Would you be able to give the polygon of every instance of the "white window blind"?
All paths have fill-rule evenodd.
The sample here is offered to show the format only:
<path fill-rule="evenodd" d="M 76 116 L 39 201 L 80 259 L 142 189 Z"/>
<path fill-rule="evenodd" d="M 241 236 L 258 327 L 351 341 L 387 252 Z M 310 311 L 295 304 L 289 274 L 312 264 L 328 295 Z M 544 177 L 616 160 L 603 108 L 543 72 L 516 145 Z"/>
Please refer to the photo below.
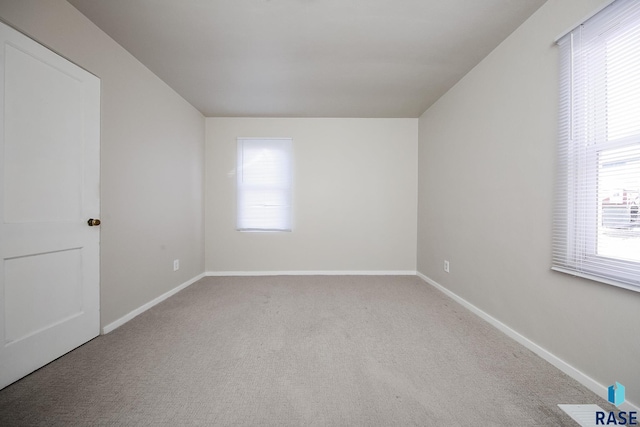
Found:
<path fill-rule="evenodd" d="M 560 119 L 559 150 L 556 206 L 554 216 L 553 269 L 640 291 L 640 219 L 638 208 L 640 201 L 640 0 L 617 0 L 558 41 L 561 56 Z"/>
<path fill-rule="evenodd" d="M 291 211 L 292 187 L 292 138 L 238 138 L 237 143 L 237 229 L 241 231 L 291 231 L 292 216 Z"/>

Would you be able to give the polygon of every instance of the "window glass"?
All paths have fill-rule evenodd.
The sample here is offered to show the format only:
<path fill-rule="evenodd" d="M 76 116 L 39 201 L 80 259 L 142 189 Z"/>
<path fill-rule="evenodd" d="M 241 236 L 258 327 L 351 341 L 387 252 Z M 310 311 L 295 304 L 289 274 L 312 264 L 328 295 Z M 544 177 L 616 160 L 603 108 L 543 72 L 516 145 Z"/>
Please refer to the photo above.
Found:
<path fill-rule="evenodd" d="M 237 229 L 243 231 L 291 231 L 292 165 L 292 140 L 288 138 L 238 138 L 237 176 Z"/>

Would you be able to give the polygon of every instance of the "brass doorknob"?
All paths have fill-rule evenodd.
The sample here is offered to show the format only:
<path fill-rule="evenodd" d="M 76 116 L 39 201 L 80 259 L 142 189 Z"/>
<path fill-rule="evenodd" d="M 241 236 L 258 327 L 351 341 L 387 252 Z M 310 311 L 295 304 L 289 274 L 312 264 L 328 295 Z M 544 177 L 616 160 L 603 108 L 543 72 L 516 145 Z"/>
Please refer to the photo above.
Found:
<path fill-rule="evenodd" d="M 99 219 L 89 219 L 87 223 L 88 223 L 89 226 L 99 226 L 101 222 Z"/>

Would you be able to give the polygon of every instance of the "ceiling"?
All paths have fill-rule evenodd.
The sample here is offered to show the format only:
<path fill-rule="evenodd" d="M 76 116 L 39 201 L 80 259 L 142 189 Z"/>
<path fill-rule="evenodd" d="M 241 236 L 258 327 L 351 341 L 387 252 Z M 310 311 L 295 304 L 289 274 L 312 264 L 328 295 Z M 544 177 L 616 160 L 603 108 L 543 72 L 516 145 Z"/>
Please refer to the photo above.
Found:
<path fill-rule="evenodd" d="M 544 0 L 96 0 L 67 0 L 205 115 L 211 117 L 418 117 L 544 3 Z"/>

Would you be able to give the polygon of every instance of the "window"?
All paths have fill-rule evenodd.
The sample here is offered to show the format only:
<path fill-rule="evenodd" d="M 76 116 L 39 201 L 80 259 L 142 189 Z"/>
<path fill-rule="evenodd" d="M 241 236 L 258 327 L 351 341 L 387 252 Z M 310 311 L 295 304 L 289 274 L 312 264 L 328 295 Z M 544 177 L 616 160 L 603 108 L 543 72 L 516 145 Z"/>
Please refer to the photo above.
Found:
<path fill-rule="evenodd" d="M 238 138 L 237 143 L 237 229 L 241 231 L 291 231 L 292 216 L 291 211 L 292 185 L 292 140 L 288 138 Z"/>
<path fill-rule="evenodd" d="M 640 291 L 640 218 L 639 214 L 640 194 L 640 3 L 636 0 L 617 0 L 558 41 L 561 56 L 560 125 L 557 195 L 554 224 L 553 269 Z"/>

